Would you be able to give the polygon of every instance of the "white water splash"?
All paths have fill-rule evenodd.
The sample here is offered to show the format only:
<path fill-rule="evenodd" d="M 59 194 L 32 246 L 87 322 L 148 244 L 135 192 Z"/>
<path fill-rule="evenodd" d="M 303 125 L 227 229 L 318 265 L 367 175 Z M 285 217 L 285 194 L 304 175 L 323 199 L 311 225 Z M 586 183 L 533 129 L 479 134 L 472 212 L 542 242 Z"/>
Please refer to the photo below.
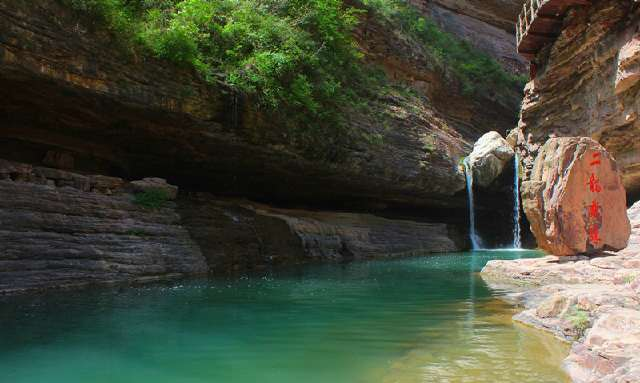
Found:
<path fill-rule="evenodd" d="M 464 167 L 466 182 L 468 200 L 469 216 L 469 233 L 472 246 L 472 250 L 477 250 L 481 248 L 479 238 L 476 232 L 475 223 L 474 196 L 473 198 L 473 176 L 467 157 L 464 160 Z"/>
<path fill-rule="evenodd" d="M 514 221 L 513 236 L 513 249 L 521 249 L 521 239 L 520 216 L 519 174 L 519 157 L 517 152 L 514 157 L 515 166 L 514 177 L 514 184 L 513 188 L 514 192 L 514 200 L 513 217 Z"/>

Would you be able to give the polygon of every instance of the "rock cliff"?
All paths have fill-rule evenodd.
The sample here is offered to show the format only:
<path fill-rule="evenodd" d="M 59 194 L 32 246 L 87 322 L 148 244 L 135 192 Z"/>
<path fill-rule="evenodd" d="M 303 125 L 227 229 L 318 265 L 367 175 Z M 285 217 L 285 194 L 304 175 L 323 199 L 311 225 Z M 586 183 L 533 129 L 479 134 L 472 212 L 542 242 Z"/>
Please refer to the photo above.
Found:
<path fill-rule="evenodd" d="M 0 76 L 2 97 L 0 143 L 5 158 L 28 162 L 40 162 L 48 149 L 60 149 L 75 157 L 77 169 L 133 179 L 156 175 L 177 184 L 214 192 L 270 200 L 336 205 L 349 201 L 351 205 L 400 204 L 411 206 L 464 206 L 464 199 L 453 196 L 464 188 L 464 178 L 456 170 L 458 161 L 473 140 L 486 130 L 505 131 L 512 123 L 518 97 L 515 91 L 510 105 L 498 105 L 493 100 L 471 99 L 442 81 L 442 77 L 425 59 L 420 47 L 393 33 L 390 26 L 371 18 L 363 20 L 358 35 L 368 59 L 380 63 L 395 80 L 406 80 L 421 92 L 416 98 L 394 93 L 372 101 L 370 108 L 389 117 L 393 130 L 382 126 L 376 113 L 352 115 L 352 125 L 364 138 L 352 146 L 339 148 L 344 154 L 340 162 L 330 163 L 311 160 L 286 142 L 286 133 L 253 113 L 225 87 L 205 84 L 195 74 L 145 56 L 120 49 L 112 37 L 93 23 L 52 0 L 29 2 L 13 0 L 0 4 Z"/>
<path fill-rule="evenodd" d="M 331 211 L 316 211 L 276 208 L 247 201 L 217 198 L 207 193 L 191 193 L 180 201 L 180 213 L 193 238 L 199 245 L 213 272 L 226 272 L 230 270 L 258 269 L 281 264 L 314 261 L 345 261 L 360 259 L 388 257 L 451 251 L 458 251 L 464 248 L 466 240 L 453 225 L 407 219 L 389 218 L 374 215 Z"/>
<path fill-rule="evenodd" d="M 96 20 L 71 10 L 58 0 L 0 1 L 0 151 L 4 159 L 57 175 L 53 183 L 24 181 L 10 176 L 3 181 L 2 230 L 7 239 L 3 262 L 14 262 L 10 285 L 30 287 L 73 284 L 84 281 L 106 281 L 187 274 L 209 270 L 241 269 L 320 259 L 344 259 L 461 249 L 465 244 L 455 228 L 466 206 L 463 175 L 458 168 L 459 160 L 469 152 L 473 142 L 487 130 L 505 131 L 515 123 L 519 99 L 517 88 L 498 96 L 487 94 L 471 96 L 446 78 L 422 45 L 397 32 L 393 25 L 364 12 L 354 35 L 367 61 L 380 67 L 394 84 L 402 84 L 372 99 L 366 111 L 348 111 L 349 127 L 360 140 L 337 143 L 326 160 L 316 158 L 290 142 L 286 128 L 258 113 L 250 98 L 239 96 L 221 82 L 209 84 L 194 73 L 124 46 Z M 97 180 L 118 180 L 121 184 L 148 177 L 163 177 L 182 191 L 176 203 L 159 212 L 144 211 L 130 203 L 131 196 L 90 185 Z M 125 265 L 127 253 L 117 243 L 130 244 L 133 266 L 109 265 L 109 260 L 116 257 Z M 240 198 L 288 208 L 284 209 L 227 199 Z M 57 216 L 46 206 L 54 200 L 61 209 Z M 142 222 L 150 228 L 142 237 L 136 235 Z M 90 237 L 109 238 L 92 247 Z M 403 215 L 407 211 L 412 218 L 392 219 L 381 217 Z M 40 253 L 36 250 L 53 243 L 50 251 Z M 113 217 L 126 220 L 118 223 L 100 217 Z M 86 225 L 79 227 L 73 217 L 80 217 Z M 56 269 L 55 258 L 65 267 Z"/>
<path fill-rule="evenodd" d="M 477 48 L 489 54 L 502 64 L 506 69 L 514 73 L 521 74 L 528 74 L 528 64 L 522 57 L 517 54 L 515 38 L 515 22 L 525 0 L 432 0 L 428 1 L 410 0 L 410 2 L 420 9 L 426 15 L 433 19 L 445 30 L 467 41 Z"/>
<path fill-rule="evenodd" d="M 537 76 L 527 85 L 519 126 L 518 140 L 529 175 L 538 149 L 549 137 L 564 136 L 587 136 L 595 139 L 611 152 L 623 170 L 623 180 L 625 187 L 635 200 L 640 190 L 640 131 L 638 85 L 638 31 L 640 27 L 640 20 L 637 2 L 613 0 L 593 1 L 591 5 L 573 8 L 565 18 L 562 33 L 556 41 L 536 56 Z"/>
<path fill-rule="evenodd" d="M 0 293 L 56 286 L 76 286 L 91 283 L 131 281 L 146 281 L 206 272 L 208 268 L 200 250 L 193 242 L 187 230 L 179 224 L 180 218 L 173 203 L 155 210 L 146 209 L 135 204 L 132 195 L 124 191 L 125 182 L 117 177 L 87 176 L 49 168 L 37 167 L 0 160 Z"/>
<path fill-rule="evenodd" d="M 403 219 L 390 219 L 368 214 L 280 209 L 240 200 L 224 199 L 205 193 L 186 193 L 173 202 L 178 189 L 157 179 L 128 182 L 116 177 L 85 175 L 56 169 L 0 160 L 0 293 L 46 288 L 129 281 L 141 282 L 211 272 L 218 273 L 243 272 L 286 264 L 326 261 L 336 261 L 462 250 L 466 241 L 452 225 Z M 168 200 L 150 208 L 137 200 L 134 194 L 161 188 L 172 192 L 165 194 Z"/>

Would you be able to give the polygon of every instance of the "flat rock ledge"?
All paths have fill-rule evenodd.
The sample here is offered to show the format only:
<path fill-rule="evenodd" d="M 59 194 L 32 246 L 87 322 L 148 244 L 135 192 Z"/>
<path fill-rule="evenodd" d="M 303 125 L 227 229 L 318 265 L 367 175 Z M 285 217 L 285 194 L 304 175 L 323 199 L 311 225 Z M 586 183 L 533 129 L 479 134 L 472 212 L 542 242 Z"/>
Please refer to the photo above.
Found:
<path fill-rule="evenodd" d="M 525 259 L 509 261 L 491 260 L 482 271 L 481 276 L 490 287 L 508 292 L 505 298 L 523 307 L 523 311 L 514 316 L 514 320 L 554 334 L 558 339 L 573 343 L 569 356 L 564 361 L 564 368 L 574 382 L 640 382 L 640 201 L 627 210 L 633 228 L 628 248 L 615 253 L 605 252 L 591 256 L 560 257 L 548 256 L 537 259 Z"/>
<path fill-rule="evenodd" d="M 127 282 L 149 282 L 206 273 L 208 269 L 205 258 L 185 227 L 181 225 L 175 202 L 169 202 L 153 209 L 146 208 L 135 202 L 135 196 L 128 191 L 127 182 L 120 178 L 97 175 L 84 175 L 63 170 L 29 165 L 0 159 L 0 295 L 51 288 L 68 288 L 96 284 L 107 284 Z M 147 179 L 139 182 L 170 187 L 164 180 Z"/>

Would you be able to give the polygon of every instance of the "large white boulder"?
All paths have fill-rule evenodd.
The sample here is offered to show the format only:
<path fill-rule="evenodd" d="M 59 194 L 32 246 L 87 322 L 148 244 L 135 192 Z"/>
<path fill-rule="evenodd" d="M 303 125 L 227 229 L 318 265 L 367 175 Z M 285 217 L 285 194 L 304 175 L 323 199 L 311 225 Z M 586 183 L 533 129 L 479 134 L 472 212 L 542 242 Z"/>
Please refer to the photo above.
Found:
<path fill-rule="evenodd" d="M 492 131 L 485 134 L 474 144 L 474 148 L 472 152 L 469 156 L 469 164 L 473 174 L 474 182 L 484 187 L 489 186 L 503 171 L 506 165 L 511 162 L 515 154 L 510 144 L 497 132 Z"/>

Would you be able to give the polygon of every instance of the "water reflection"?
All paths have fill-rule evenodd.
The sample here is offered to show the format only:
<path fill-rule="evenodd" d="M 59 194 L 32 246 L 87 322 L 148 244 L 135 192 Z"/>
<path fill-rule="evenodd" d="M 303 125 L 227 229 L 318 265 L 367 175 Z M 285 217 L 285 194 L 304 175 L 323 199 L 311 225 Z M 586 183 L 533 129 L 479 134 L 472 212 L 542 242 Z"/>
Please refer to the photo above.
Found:
<path fill-rule="evenodd" d="M 511 324 L 512 309 L 500 301 L 476 274 L 488 259 L 537 255 L 533 253 L 479 252 L 386 261 L 309 267 L 231 280 L 205 279 L 134 288 L 63 291 L 44 295 L 0 298 L 0 382 L 155 382 L 279 382 L 331 383 L 386 382 L 560 382 L 564 377 L 558 367 L 566 351 L 556 342 L 543 341 L 541 335 Z"/>

